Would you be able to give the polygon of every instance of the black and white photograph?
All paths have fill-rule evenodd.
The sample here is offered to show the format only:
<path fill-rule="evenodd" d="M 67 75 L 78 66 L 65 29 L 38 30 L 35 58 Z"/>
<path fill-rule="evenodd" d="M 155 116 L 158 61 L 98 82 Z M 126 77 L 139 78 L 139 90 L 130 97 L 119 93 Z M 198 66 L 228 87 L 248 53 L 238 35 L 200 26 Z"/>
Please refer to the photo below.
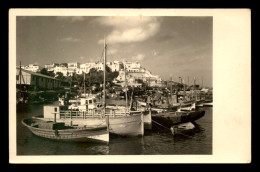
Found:
<path fill-rule="evenodd" d="M 221 126 L 215 116 L 223 117 L 215 107 L 219 105 L 219 99 L 218 92 L 214 89 L 231 89 L 223 83 L 219 86 L 215 81 L 218 77 L 215 66 L 213 50 L 214 34 L 213 25 L 215 25 L 213 15 L 147 15 L 145 11 L 129 13 L 115 13 L 111 10 L 107 10 L 109 15 L 95 13 L 83 13 L 90 9 L 73 10 L 75 13 L 57 11 L 49 14 L 36 10 L 31 14 L 28 8 L 16 13 L 12 20 L 15 24 L 8 38 L 14 40 L 14 54 L 9 54 L 9 58 L 13 57 L 12 68 L 12 81 L 13 87 L 12 91 L 13 99 L 9 106 L 13 106 L 13 113 L 9 115 L 9 122 L 12 122 L 9 136 L 13 133 L 15 156 L 20 157 L 42 156 L 46 157 L 58 155 L 64 157 L 72 155 L 101 157 L 112 155 L 135 155 L 139 157 L 163 155 L 171 156 L 188 155 L 213 156 L 214 138 L 213 126 Z M 238 113 L 234 121 L 241 121 Z M 230 127 L 226 122 L 227 116 L 222 122 Z M 224 62 L 221 69 L 225 70 Z M 84 12 L 79 15 L 78 11 Z M 249 114 L 243 113 L 250 118 Z"/>

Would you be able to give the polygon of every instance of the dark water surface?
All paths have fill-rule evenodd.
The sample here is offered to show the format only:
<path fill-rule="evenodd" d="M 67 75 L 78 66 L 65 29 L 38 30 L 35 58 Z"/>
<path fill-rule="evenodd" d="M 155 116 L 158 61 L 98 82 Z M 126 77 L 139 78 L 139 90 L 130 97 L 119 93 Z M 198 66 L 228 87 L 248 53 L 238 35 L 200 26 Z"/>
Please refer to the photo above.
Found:
<path fill-rule="evenodd" d="M 190 154 L 212 154 L 212 107 L 205 107 L 203 108 L 206 112 L 204 117 L 196 121 L 197 125 L 194 131 L 185 135 L 174 136 L 169 132 L 146 132 L 144 137 L 125 138 L 121 137 L 111 138 L 109 144 L 81 143 L 70 143 L 53 141 L 35 136 L 25 127 L 21 123 L 21 119 L 33 116 L 38 116 L 43 114 L 43 107 L 42 103 L 37 105 L 30 105 L 27 112 L 17 112 L 17 155 L 159 155 Z"/>

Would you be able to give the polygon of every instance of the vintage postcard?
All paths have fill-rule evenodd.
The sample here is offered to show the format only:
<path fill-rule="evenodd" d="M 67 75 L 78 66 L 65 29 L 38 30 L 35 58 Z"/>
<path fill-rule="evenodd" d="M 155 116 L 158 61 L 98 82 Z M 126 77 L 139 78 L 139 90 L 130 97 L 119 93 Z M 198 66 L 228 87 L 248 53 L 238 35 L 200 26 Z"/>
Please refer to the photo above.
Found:
<path fill-rule="evenodd" d="M 10 9 L 9 14 L 9 145 L 10 163 L 174 163 L 251 163 L 251 13 L 249 9 Z"/>

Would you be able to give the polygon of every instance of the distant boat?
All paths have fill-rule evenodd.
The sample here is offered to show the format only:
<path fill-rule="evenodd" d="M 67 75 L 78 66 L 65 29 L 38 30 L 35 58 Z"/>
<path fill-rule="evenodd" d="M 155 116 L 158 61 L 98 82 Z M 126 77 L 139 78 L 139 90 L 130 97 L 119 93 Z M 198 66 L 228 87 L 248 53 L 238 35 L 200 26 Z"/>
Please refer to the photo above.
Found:
<path fill-rule="evenodd" d="M 183 107 L 181 103 L 179 109 L 179 110 L 184 111 L 188 111 L 195 110 L 196 106 L 195 103 L 192 103 L 191 105 Z"/>
<path fill-rule="evenodd" d="M 88 128 L 84 127 L 83 128 L 70 126 L 65 126 L 65 123 L 58 123 L 51 121 L 46 121 L 38 119 L 28 118 L 30 119 L 24 119 L 22 120 L 22 124 L 28 128 L 32 133 L 38 136 L 49 139 L 63 141 L 87 142 L 103 142 L 108 143 L 109 141 L 109 134 L 107 128 L 107 126 L 101 126 Z"/>
<path fill-rule="evenodd" d="M 213 107 L 213 102 L 205 102 L 203 105 L 207 107 Z"/>
<path fill-rule="evenodd" d="M 145 106 L 147 106 L 146 102 L 145 102 L 138 100 L 137 102 L 139 106 L 147 107 Z"/>
<path fill-rule="evenodd" d="M 213 100 L 211 99 L 206 99 L 204 103 L 204 106 L 207 106 L 212 107 L 213 105 Z"/>
<path fill-rule="evenodd" d="M 196 100 L 195 104 L 196 102 L 196 107 L 203 107 L 204 105 L 204 100 Z"/>

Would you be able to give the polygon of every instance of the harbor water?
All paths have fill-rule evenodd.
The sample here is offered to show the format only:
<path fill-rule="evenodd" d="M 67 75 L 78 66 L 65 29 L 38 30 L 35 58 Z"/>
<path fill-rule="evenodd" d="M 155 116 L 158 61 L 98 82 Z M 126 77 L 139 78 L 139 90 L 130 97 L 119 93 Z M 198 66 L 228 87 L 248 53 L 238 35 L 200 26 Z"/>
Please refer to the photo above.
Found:
<path fill-rule="evenodd" d="M 173 136 L 170 131 L 160 131 L 160 129 L 152 132 L 145 132 L 145 136 L 141 137 L 119 137 L 111 138 L 109 144 L 87 143 L 75 143 L 59 142 L 46 139 L 33 135 L 26 127 L 21 124 L 21 120 L 24 118 L 28 118 L 34 116 L 38 116 L 43 114 L 43 104 L 29 105 L 27 110 L 23 112 L 17 112 L 17 155 L 191 155 L 212 154 L 212 107 L 202 107 L 205 111 L 205 116 L 196 121 L 196 127 L 191 133 Z M 153 127 L 159 127 L 154 124 Z"/>

